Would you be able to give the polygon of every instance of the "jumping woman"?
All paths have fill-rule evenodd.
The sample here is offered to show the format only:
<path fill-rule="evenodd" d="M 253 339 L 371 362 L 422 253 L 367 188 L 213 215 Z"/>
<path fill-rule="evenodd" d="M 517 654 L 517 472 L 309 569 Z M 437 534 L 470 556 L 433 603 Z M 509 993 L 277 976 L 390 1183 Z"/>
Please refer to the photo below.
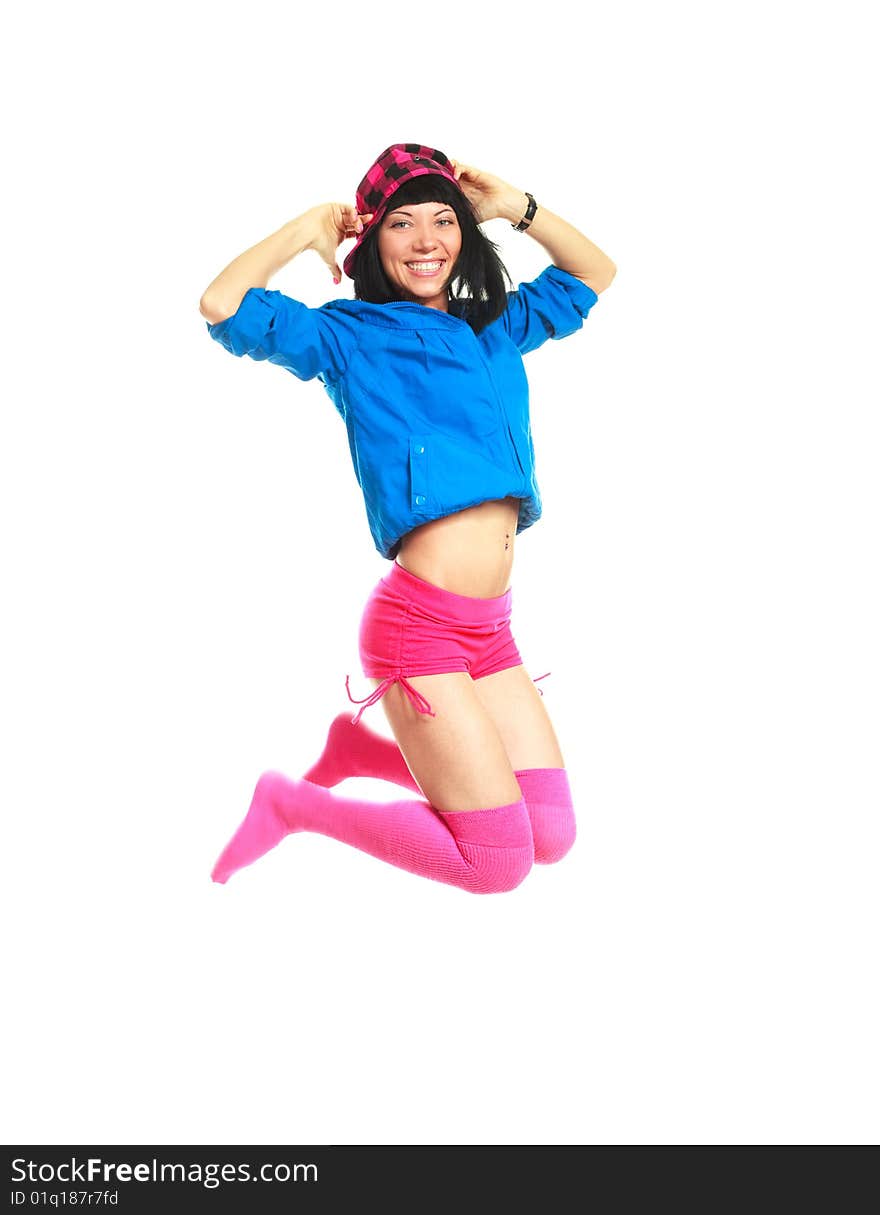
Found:
<path fill-rule="evenodd" d="M 332 722 L 321 758 L 298 780 L 270 770 L 258 779 L 248 813 L 215 864 L 211 877 L 221 883 L 296 831 L 319 832 L 407 871 L 475 893 L 510 892 L 526 878 L 533 864 L 561 861 L 575 841 L 575 818 L 564 759 L 543 699 L 523 665 L 510 625 L 515 537 L 541 517 L 523 355 L 576 332 L 617 271 L 613 262 L 576 228 L 506 181 L 419 144 L 405 143 L 385 149 L 362 178 L 354 204 L 328 203 L 311 208 L 233 260 L 206 289 L 199 305 L 210 335 L 233 354 L 276 363 L 302 380 L 320 379 L 343 421 L 374 547 L 392 564 L 367 598 L 360 625 L 359 650 L 363 672 L 374 688 L 354 718 L 343 712 Z M 274 274 L 304 250 L 316 251 L 339 284 L 338 246 L 355 238 L 342 266 L 354 285 L 354 299 L 333 299 L 316 310 L 266 285 Z M 551 262 L 536 279 L 509 291 L 510 276 L 480 224 L 500 218 L 541 245 Z M 339 781 L 360 775 L 389 780 L 407 791 L 398 801 L 375 802 L 334 792 Z M 394 739 L 382 736 L 361 720 L 365 708 L 381 700 Z"/>

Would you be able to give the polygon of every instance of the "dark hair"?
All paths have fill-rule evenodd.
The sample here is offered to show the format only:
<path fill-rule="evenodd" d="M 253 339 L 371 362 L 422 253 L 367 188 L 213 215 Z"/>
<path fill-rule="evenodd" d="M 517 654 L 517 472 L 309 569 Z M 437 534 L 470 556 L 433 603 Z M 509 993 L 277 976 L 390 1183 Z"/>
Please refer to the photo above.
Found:
<path fill-rule="evenodd" d="M 480 228 L 470 202 L 458 187 L 440 175 L 426 174 L 407 180 L 393 195 L 389 210 L 401 205 L 434 202 L 450 205 L 456 213 L 462 236 L 461 251 L 455 263 L 449 286 L 450 295 L 457 303 L 457 313 L 478 333 L 502 314 L 507 304 L 505 278 L 512 285 L 512 280 L 497 251 L 498 246 L 487 238 Z M 390 282 L 382 266 L 378 245 L 378 232 L 388 213 L 370 230 L 358 249 L 354 267 L 354 297 L 377 305 L 401 299 L 399 291 Z"/>

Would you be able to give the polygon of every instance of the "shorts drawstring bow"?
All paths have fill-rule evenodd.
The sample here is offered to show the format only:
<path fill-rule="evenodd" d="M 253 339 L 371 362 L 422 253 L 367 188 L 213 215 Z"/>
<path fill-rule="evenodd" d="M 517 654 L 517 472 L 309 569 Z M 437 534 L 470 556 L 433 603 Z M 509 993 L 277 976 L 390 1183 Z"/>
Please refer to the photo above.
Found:
<path fill-rule="evenodd" d="M 392 683 L 399 682 L 412 703 L 419 712 L 432 716 L 436 716 L 427 700 L 416 690 L 405 676 L 399 674 L 386 677 L 368 697 L 358 700 L 351 695 L 350 686 L 350 676 L 346 675 L 346 690 L 351 702 L 362 706 L 352 720 L 352 724 L 357 724 L 366 709 L 380 700 Z"/>

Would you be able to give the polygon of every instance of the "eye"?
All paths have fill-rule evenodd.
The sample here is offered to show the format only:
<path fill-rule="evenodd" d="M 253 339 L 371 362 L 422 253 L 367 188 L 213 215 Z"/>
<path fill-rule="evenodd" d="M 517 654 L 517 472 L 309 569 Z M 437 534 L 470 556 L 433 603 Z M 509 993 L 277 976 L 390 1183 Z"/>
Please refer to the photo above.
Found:
<path fill-rule="evenodd" d="M 397 221 L 392 221 L 388 226 L 392 229 L 399 228 L 407 225 L 409 221 L 402 219 Z M 447 226 L 453 226 L 455 222 L 452 218 L 446 217 L 442 217 L 435 221 L 439 224 Z"/>

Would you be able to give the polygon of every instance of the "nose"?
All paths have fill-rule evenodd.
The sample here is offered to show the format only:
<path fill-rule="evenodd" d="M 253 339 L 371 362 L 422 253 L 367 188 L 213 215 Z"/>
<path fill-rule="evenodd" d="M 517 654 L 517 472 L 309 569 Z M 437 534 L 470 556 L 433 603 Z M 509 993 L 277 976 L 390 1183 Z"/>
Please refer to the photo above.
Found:
<path fill-rule="evenodd" d="M 437 241 L 436 234 L 430 222 L 414 228 L 412 238 L 413 248 L 421 252 L 431 250 L 437 247 Z"/>

